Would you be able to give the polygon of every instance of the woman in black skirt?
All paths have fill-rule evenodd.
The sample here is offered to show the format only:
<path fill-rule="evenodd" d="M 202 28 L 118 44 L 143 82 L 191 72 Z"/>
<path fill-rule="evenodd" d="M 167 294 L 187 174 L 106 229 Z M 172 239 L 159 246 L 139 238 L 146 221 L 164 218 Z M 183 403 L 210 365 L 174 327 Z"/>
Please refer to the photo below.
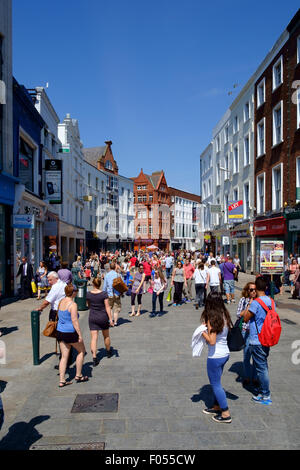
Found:
<path fill-rule="evenodd" d="M 65 288 L 65 293 L 66 297 L 60 301 L 58 308 L 58 320 L 56 338 L 60 344 L 61 358 L 59 365 L 60 380 L 59 387 L 61 388 L 72 383 L 73 382 L 66 382 L 65 375 L 68 359 L 72 345 L 78 353 L 76 360 L 76 374 L 75 379 L 77 383 L 88 381 L 88 377 L 82 376 L 82 369 L 85 351 L 85 348 L 78 320 L 78 316 L 77 305 L 74 301 L 74 297 L 76 293 L 73 284 L 68 284 Z"/>
<path fill-rule="evenodd" d="M 99 331 L 101 329 L 108 358 L 112 357 L 112 351 L 110 343 L 109 327 L 114 325 L 108 299 L 107 293 L 100 290 L 101 286 L 101 279 L 95 277 L 92 282 L 93 284 L 93 289 L 87 293 L 86 300 L 87 300 L 87 304 L 90 310 L 89 317 L 89 326 L 91 334 L 91 350 L 93 357 L 93 365 L 96 366 L 100 363 L 97 357 L 97 344 Z"/>

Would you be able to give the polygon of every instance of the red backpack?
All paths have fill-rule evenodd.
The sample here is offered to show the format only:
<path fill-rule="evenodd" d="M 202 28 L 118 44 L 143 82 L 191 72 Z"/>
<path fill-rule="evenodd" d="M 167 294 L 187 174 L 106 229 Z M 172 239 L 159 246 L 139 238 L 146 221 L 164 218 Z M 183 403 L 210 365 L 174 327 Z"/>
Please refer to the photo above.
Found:
<path fill-rule="evenodd" d="M 255 322 L 259 340 L 262 345 L 268 347 L 274 346 L 278 343 L 281 333 L 282 327 L 281 329 L 281 324 L 280 319 L 275 309 L 275 303 L 273 299 L 271 299 L 271 305 L 269 308 L 260 298 L 256 298 L 256 300 L 266 312 L 266 316 L 260 334 L 258 331 L 257 325 L 255 320 Z"/>

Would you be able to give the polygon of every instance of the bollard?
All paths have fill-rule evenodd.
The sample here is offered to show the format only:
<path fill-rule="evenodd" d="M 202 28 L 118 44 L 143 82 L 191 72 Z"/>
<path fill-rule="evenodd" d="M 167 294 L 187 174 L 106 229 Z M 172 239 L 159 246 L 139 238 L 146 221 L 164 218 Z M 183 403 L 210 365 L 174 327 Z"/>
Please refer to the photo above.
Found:
<path fill-rule="evenodd" d="M 87 281 L 88 282 L 87 280 L 83 279 L 77 279 L 76 281 L 76 285 L 78 290 L 77 297 L 76 295 L 75 302 L 76 302 L 78 307 L 78 311 L 83 311 L 88 309 L 88 307 L 86 305 Z"/>
<path fill-rule="evenodd" d="M 40 345 L 40 312 L 38 311 L 32 311 L 31 314 L 31 322 L 32 336 L 33 358 L 33 365 L 39 365 Z"/>

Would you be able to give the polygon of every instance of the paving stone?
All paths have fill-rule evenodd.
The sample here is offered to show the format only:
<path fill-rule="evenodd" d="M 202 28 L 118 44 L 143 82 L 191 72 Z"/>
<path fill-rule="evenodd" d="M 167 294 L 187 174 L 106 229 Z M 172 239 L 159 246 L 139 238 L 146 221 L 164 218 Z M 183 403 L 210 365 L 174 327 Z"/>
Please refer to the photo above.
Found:
<path fill-rule="evenodd" d="M 125 432 L 125 426 L 126 424 L 125 419 L 103 419 L 102 429 L 102 433 L 106 434 L 107 433 L 119 433 L 124 434 Z"/>
<path fill-rule="evenodd" d="M 142 433 L 147 432 L 145 433 L 164 432 L 168 432 L 168 430 L 166 422 L 164 419 L 146 418 L 138 418 L 134 419 L 128 419 L 127 422 L 127 432 L 130 433 Z"/>

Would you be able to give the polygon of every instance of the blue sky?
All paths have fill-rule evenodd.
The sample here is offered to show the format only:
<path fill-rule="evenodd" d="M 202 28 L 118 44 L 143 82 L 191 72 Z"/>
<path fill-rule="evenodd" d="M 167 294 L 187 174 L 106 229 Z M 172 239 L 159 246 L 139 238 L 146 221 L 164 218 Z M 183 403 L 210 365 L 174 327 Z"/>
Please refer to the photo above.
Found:
<path fill-rule="evenodd" d="M 81 138 L 85 147 L 102 146 L 106 140 L 113 140 L 112 149 L 122 176 L 137 176 L 141 168 L 148 173 L 164 169 L 169 186 L 200 194 L 199 156 L 211 140 L 211 131 L 240 90 L 279 37 L 299 7 L 299 1 L 255 0 L 249 3 L 234 0 L 207 2 L 198 0 L 13 0 L 13 72 L 16 79 L 27 87 L 44 86 L 49 82 L 48 94 L 61 120 L 69 113 L 79 121 Z M 232 96 L 227 96 L 235 83 L 239 85 Z"/>

